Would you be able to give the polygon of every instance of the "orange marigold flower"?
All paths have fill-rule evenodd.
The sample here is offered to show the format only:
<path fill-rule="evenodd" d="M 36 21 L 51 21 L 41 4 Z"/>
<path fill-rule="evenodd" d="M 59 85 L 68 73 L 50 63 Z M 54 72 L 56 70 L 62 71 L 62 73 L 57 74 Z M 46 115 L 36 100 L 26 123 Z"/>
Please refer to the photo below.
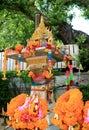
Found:
<path fill-rule="evenodd" d="M 28 58 L 30 55 L 30 53 L 24 53 L 24 58 Z"/>
<path fill-rule="evenodd" d="M 28 75 L 28 77 L 32 77 L 33 74 L 34 76 L 34 74 L 31 70 Z"/>
<path fill-rule="evenodd" d="M 48 124 L 46 118 L 43 118 L 41 119 L 36 122 L 36 125 L 39 129 L 44 130 L 48 127 Z"/>
<path fill-rule="evenodd" d="M 76 122 L 82 122 L 82 115 L 80 119 L 79 118 L 79 117 L 82 113 L 84 105 L 83 101 L 82 100 L 82 94 L 80 90 L 75 88 L 76 89 L 71 89 L 63 94 L 59 97 L 53 110 L 55 114 L 56 113 L 58 115 L 58 119 L 56 120 L 56 124 L 59 125 L 59 126 L 62 130 L 66 130 L 67 127 L 71 125 L 72 126 L 76 124 Z M 55 119 L 53 123 L 55 124 Z M 58 124 L 57 123 L 58 121 Z"/>

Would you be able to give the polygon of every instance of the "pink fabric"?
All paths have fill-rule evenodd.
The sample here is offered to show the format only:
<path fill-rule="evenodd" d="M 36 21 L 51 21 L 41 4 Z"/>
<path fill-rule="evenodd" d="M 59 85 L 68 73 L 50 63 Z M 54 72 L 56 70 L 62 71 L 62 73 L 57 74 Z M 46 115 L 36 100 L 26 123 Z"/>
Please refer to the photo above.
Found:
<path fill-rule="evenodd" d="M 35 99 L 35 95 L 33 95 L 29 98 L 27 99 L 29 100 L 25 101 L 25 103 L 23 105 L 18 107 L 18 111 L 19 109 L 20 111 L 27 107 L 29 103 L 29 107 L 30 105 L 34 100 Z"/>
<path fill-rule="evenodd" d="M 40 105 L 40 101 L 38 104 L 39 109 L 38 107 L 38 109 L 39 113 L 38 111 L 38 119 L 39 119 L 44 117 L 41 106 Z"/>
<path fill-rule="evenodd" d="M 86 119 L 85 117 L 84 123 L 89 123 L 89 115 Z"/>
<path fill-rule="evenodd" d="M 36 74 L 33 76 L 32 77 L 33 81 L 34 80 L 41 78 L 44 79 L 45 77 L 44 73 L 39 73 L 41 74 Z"/>
<path fill-rule="evenodd" d="M 84 123 L 89 123 L 89 110 L 88 108 L 88 113 L 86 119 L 85 117 Z"/>

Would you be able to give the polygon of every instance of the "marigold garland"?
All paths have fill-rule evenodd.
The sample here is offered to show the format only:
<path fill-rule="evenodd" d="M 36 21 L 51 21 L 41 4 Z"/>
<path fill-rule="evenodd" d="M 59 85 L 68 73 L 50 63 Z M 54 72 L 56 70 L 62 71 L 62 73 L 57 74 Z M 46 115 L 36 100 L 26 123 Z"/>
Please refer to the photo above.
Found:
<path fill-rule="evenodd" d="M 9 120 L 7 124 L 10 126 L 11 126 L 16 129 L 20 129 L 18 128 L 24 129 L 28 129 L 32 130 L 32 129 L 34 130 L 36 127 L 43 130 L 44 128 L 45 130 L 48 126 L 48 123 L 46 119 L 46 117 L 48 109 L 48 105 L 45 99 L 42 99 L 36 95 L 27 96 L 26 94 L 22 94 L 15 97 L 16 98 L 11 99 L 10 103 L 8 104 L 7 111 L 7 115 L 9 116 Z"/>
<path fill-rule="evenodd" d="M 22 94 L 19 95 L 11 99 L 10 103 L 7 105 L 7 114 L 8 116 L 13 118 L 14 117 L 14 113 L 17 107 L 23 104 L 25 101 L 27 95 L 22 93 Z"/>
<path fill-rule="evenodd" d="M 6 80 L 7 78 L 6 77 L 7 65 L 7 55 L 10 51 L 10 49 L 6 49 L 4 53 L 3 66 L 3 76 L 2 80 Z"/>
<path fill-rule="evenodd" d="M 19 44 L 18 43 L 15 47 L 15 51 L 19 54 L 21 54 L 21 52 L 24 47 L 23 45 Z"/>
<path fill-rule="evenodd" d="M 83 120 L 82 113 L 83 115 L 82 111 L 84 106 L 84 104 L 82 100 L 82 93 L 78 90 L 80 89 L 70 89 L 70 90 L 66 92 L 59 97 L 53 110 L 53 111 L 55 114 L 55 116 L 51 118 L 52 123 L 58 126 L 63 130 L 68 130 L 68 127 L 71 126 L 75 126 L 77 121 L 77 123 L 81 123 Z"/>

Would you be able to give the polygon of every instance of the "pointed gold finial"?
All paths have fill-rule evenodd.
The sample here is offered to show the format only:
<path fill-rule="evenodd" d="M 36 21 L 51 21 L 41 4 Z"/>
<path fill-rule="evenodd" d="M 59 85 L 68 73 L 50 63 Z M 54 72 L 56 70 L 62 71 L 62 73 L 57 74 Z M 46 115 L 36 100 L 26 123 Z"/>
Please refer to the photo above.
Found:
<path fill-rule="evenodd" d="M 49 42 L 51 40 L 50 44 L 51 43 L 53 42 L 53 38 L 52 31 L 49 30 L 47 26 L 46 28 L 44 21 L 44 17 L 42 15 L 40 21 L 39 25 L 35 30 L 31 38 L 29 39 L 32 41 L 46 39 L 48 39 Z"/>

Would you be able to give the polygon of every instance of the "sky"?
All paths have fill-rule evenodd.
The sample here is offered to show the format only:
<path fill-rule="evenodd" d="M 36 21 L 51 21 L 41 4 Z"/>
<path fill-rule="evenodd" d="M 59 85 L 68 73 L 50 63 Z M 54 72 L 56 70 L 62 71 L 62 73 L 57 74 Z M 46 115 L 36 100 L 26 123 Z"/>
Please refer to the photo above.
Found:
<path fill-rule="evenodd" d="M 76 8 L 74 8 L 74 12 L 76 13 L 76 17 L 75 18 L 74 17 L 72 21 L 73 29 L 82 31 L 88 34 L 89 36 L 89 20 L 85 20 L 82 16 L 79 15 L 81 14 L 80 10 L 79 10 Z"/>

